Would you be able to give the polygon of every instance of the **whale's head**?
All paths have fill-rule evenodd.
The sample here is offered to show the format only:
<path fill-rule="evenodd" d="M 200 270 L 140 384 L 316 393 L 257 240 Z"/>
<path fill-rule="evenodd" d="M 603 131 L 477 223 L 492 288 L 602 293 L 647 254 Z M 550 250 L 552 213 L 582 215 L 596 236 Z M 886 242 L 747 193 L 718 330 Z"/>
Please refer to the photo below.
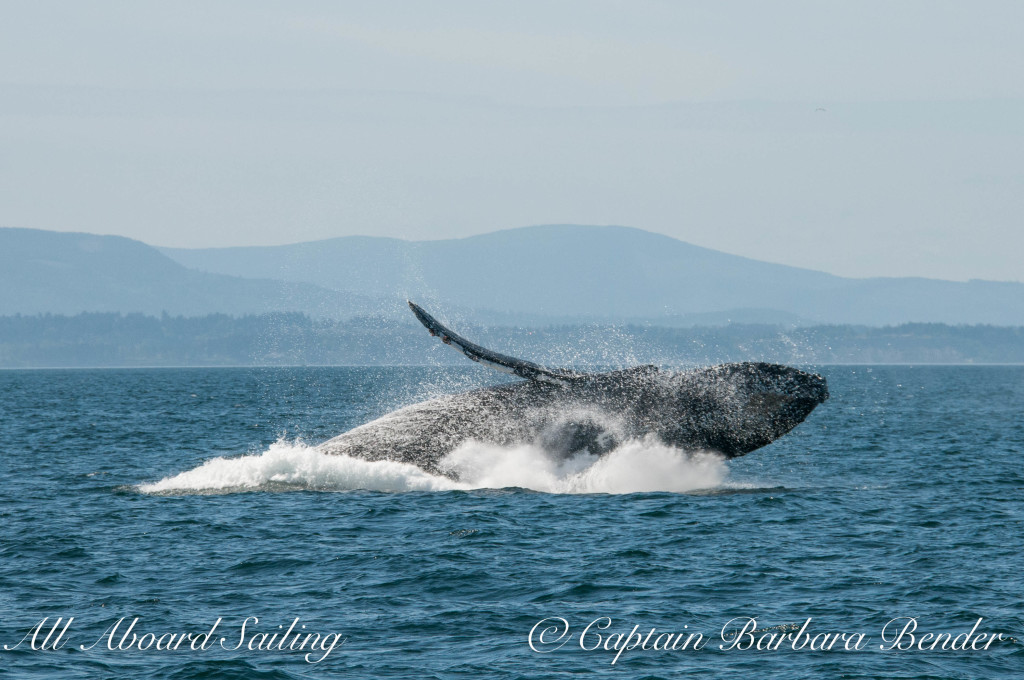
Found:
<path fill-rule="evenodd" d="M 772 409 L 782 409 L 787 415 L 797 418 L 799 423 L 818 405 L 828 399 L 829 393 L 826 380 L 822 376 L 784 365 L 752 362 L 726 365 L 729 370 L 731 383 L 740 394 L 749 395 L 749 406 L 761 404 L 769 411 L 766 415 L 778 415 Z"/>
<path fill-rule="evenodd" d="M 757 362 L 745 362 L 716 366 L 675 375 L 671 401 L 674 407 L 676 422 L 669 429 L 665 438 L 682 446 L 710 448 L 730 457 L 739 456 L 765 445 L 784 435 L 805 419 L 815 408 L 829 398 L 828 384 L 822 376 L 786 366 Z"/>

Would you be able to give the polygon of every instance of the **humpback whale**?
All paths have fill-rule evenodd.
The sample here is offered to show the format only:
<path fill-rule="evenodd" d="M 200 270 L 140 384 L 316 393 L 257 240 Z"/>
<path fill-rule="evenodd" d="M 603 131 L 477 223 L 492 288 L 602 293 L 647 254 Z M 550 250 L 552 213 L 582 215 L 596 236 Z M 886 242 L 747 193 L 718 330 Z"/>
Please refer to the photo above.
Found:
<path fill-rule="evenodd" d="M 666 444 L 689 451 L 714 451 L 728 458 L 744 455 L 781 437 L 805 419 L 815 407 L 830 396 L 824 377 L 785 366 L 759 362 L 730 363 L 684 371 L 665 371 L 651 364 L 597 374 L 552 368 L 495 352 L 464 339 L 410 300 L 410 309 L 429 332 L 473 361 L 524 379 L 409 405 L 322 443 L 322 451 L 370 460 L 393 460 L 413 464 L 429 472 L 455 476 L 442 462 L 445 456 L 469 440 L 505 446 L 534 443 L 553 456 L 568 457 L 581 453 L 601 456 L 626 441 L 653 437 Z"/>

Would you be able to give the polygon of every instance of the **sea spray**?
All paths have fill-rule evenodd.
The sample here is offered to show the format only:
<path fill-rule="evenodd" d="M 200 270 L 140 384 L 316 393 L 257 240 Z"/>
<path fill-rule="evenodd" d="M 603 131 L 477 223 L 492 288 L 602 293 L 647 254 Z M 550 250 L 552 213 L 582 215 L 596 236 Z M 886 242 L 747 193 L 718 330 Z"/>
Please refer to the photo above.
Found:
<path fill-rule="evenodd" d="M 330 455 L 300 441 L 291 442 L 279 440 L 262 453 L 228 458 L 220 457 L 209 460 L 195 468 L 150 484 L 143 484 L 138 487 L 143 493 L 180 493 L 217 491 L 221 492 L 284 489 L 329 491 L 359 489 L 382 491 L 437 491 L 461 488 L 458 484 L 443 476 L 432 475 L 412 465 L 391 461 L 367 461 L 346 456 Z"/>
<path fill-rule="evenodd" d="M 684 492 L 721 486 L 727 474 L 727 466 L 720 457 L 705 452 L 688 453 L 648 438 L 641 441 L 628 441 L 602 457 L 582 453 L 560 461 L 536 445 L 502 446 L 468 441 L 440 461 L 441 469 L 450 476 L 431 474 L 415 466 L 393 461 L 368 461 L 343 455 L 327 454 L 300 441 L 279 440 L 262 453 L 236 457 L 211 459 L 192 469 L 156 482 L 139 485 L 140 492 L 159 494 L 292 490 L 340 491 L 360 489 L 379 491 L 438 491 L 517 487 L 550 493 L 587 493 Z"/>
<path fill-rule="evenodd" d="M 650 437 L 641 441 L 628 441 L 601 457 L 584 453 L 562 460 L 555 460 L 541 448 L 533 445 L 505 447 L 475 442 L 467 442 L 441 460 L 441 468 L 455 473 L 459 480 L 473 488 L 521 487 L 551 493 L 607 493 L 616 494 L 659 491 L 684 492 L 720 486 L 727 475 L 727 466 L 721 457 L 706 452 L 690 453 L 663 444 Z"/>

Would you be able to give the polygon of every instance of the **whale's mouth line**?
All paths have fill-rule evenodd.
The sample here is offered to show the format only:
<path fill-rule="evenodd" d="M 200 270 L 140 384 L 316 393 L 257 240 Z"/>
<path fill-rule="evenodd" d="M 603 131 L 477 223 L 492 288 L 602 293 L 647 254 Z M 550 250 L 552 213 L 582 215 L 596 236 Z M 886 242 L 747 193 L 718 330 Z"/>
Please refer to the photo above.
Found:
<path fill-rule="evenodd" d="M 552 455 L 535 445 L 502 446 L 468 441 L 441 458 L 440 465 L 449 475 L 432 473 L 410 464 L 392 460 L 370 460 L 329 453 L 299 441 L 278 440 L 263 452 L 228 458 L 217 457 L 183 472 L 135 488 L 146 495 L 203 495 L 246 492 L 339 491 L 434 492 L 516 488 L 551 494 L 621 494 L 657 492 L 686 493 L 707 492 L 728 484 L 728 467 L 721 456 L 707 452 L 687 452 L 649 439 L 628 441 L 602 456 L 584 452 L 565 458 Z"/>

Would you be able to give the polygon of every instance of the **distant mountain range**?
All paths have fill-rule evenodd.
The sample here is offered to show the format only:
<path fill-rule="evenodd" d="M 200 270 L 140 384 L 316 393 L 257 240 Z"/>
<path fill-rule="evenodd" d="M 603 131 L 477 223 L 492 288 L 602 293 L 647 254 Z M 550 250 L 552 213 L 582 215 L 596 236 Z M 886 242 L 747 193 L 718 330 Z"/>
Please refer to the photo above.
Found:
<path fill-rule="evenodd" d="M 1024 325 L 1024 284 L 986 281 L 955 282 L 916 278 L 853 279 L 734 256 L 637 229 L 609 226 L 548 225 L 507 230 L 457 240 L 411 241 L 372 237 L 348 237 L 282 246 L 205 249 L 155 248 L 128 238 L 0 228 L 0 314 L 71 313 L 82 311 L 113 311 L 194 316 L 214 312 L 236 314 L 297 310 L 315 317 L 342 319 L 357 316 L 405 317 L 404 300 L 411 298 L 446 316 L 484 323 L 646 322 L 662 325 L 720 325 L 728 322 L 797 324 L 844 323 L 874 325 L 925 322 L 964 324 Z"/>
<path fill-rule="evenodd" d="M 122 237 L 3 228 L 0 232 L 0 314 L 73 314 L 84 311 L 107 312 L 136 312 L 192 316 L 220 312 L 231 314 L 255 314 L 276 311 L 303 311 L 315 316 L 349 316 L 366 307 L 367 301 L 354 295 L 327 290 L 308 284 L 260 278 L 242 278 L 187 268 L 142 242 Z"/>

